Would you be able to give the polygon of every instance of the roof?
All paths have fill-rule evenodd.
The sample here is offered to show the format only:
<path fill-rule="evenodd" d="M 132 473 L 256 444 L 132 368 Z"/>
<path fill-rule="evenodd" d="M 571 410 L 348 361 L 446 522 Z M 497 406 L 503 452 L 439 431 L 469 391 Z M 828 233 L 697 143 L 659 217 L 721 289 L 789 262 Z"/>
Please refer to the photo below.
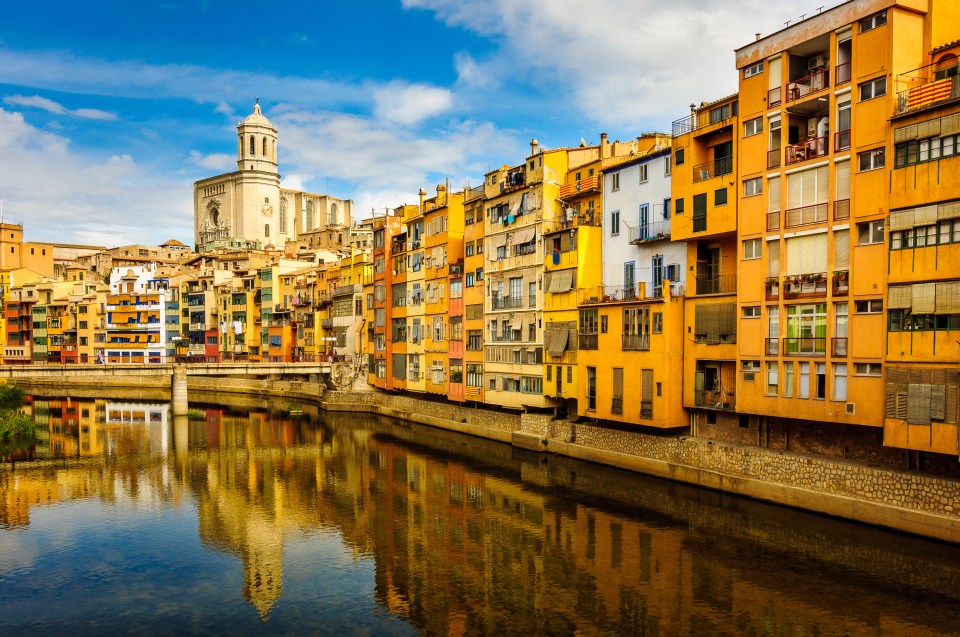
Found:
<path fill-rule="evenodd" d="M 930 53 L 933 55 L 935 54 L 953 47 L 958 44 L 960 44 L 960 40 L 953 40 L 955 41 L 948 42 L 932 49 Z"/>
<path fill-rule="evenodd" d="M 273 128 L 272 124 L 266 117 L 262 115 L 261 109 L 257 100 L 255 104 L 253 113 L 244 120 L 242 124 L 245 125 L 255 125 Z"/>
<path fill-rule="evenodd" d="M 163 246 L 187 247 L 187 245 L 175 239 L 171 239 L 160 245 Z"/>

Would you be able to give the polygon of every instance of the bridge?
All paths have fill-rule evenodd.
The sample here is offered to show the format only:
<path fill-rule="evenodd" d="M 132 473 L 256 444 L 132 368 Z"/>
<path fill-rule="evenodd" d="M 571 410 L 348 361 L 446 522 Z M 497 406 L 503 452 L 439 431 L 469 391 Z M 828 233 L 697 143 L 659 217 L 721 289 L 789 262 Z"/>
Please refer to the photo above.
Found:
<path fill-rule="evenodd" d="M 230 377 L 249 377 L 281 379 L 285 377 L 305 377 L 316 376 L 331 385 L 331 376 L 337 363 L 325 362 L 271 363 L 206 363 L 176 364 L 101 364 L 91 365 L 67 364 L 0 365 L 0 378 L 18 379 L 53 378 L 89 378 L 118 376 L 129 377 L 167 377 L 171 379 L 173 413 L 178 416 L 188 413 L 187 376 Z"/>

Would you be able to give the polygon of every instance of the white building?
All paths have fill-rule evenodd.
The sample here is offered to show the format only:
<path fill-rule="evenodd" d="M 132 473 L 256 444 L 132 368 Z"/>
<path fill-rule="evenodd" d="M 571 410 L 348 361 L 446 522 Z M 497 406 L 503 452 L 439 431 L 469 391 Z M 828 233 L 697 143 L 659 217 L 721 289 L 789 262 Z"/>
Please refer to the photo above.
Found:
<path fill-rule="evenodd" d="M 167 310 L 176 306 L 175 291 L 169 289 L 169 279 L 157 277 L 155 264 L 141 266 L 119 267 L 112 271 L 110 281 L 110 292 L 107 296 L 105 305 L 106 331 L 104 354 L 107 363 L 167 363 Z"/>
<path fill-rule="evenodd" d="M 680 283 L 672 283 L 674 295 L 682 293 L 683 272 L 686 268 L 686 243 L 671 241 L 672 208 L 670 171 L 672 154 L 668 147 L 626 159 L 620 163 L 605 169 L 603 177 L 603 202 L 605 217 L 602 245 L 603 265 L 603 281 L 606 294 L 614 298 L 629 299 L 636 295 L 642 298 L 660 297 L 662 293 L 662 282 L 666 279 Z"/>

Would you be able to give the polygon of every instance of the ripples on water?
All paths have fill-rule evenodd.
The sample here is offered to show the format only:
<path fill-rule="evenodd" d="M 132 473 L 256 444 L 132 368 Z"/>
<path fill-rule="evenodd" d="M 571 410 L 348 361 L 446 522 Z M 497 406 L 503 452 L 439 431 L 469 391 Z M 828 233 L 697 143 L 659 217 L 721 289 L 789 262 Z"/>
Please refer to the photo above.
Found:
<path fill-rule="evenodd" d="M 280 410 L 203 407 L 199 417 L 173 419 L 167 406 L 35 398 L 30 407 L 46 433 L 31 460 L 0 469 L 0 634 L 69 634 L 594 635 L 953 635 L 960 631 L 960 549 L 572 461 L 519 451 L 504 445 L 358 414 L 290 419 Z"/>

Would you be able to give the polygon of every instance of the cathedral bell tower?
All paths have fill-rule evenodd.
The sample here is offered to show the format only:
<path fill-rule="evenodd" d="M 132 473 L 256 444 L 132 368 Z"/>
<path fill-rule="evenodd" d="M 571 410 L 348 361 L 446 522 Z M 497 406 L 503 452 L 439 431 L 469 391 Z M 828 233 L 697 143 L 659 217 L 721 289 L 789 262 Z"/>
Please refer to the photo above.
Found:
<path fill-rule="evenodd" d="M 238 125 L 238 158 L 237 162 L 239 171 L 244 172 L 252 171 L 278 174 L 277 153 L 277 130 L 262 113 L 258 98 L 253 113 Z"/>

